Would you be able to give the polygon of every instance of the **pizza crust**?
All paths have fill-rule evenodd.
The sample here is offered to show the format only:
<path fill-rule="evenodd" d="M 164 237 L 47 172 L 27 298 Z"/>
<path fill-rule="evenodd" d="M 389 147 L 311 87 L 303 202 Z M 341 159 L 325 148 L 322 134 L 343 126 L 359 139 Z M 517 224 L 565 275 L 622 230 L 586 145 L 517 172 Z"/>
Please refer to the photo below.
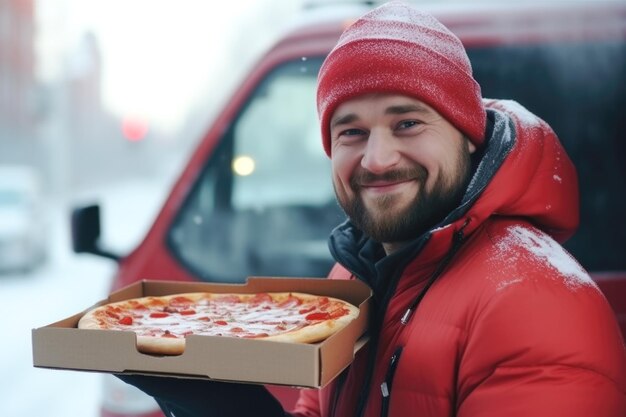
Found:
<path fill-rule="evenodd" d="M 137 335 L 137 342 L 136 346 L 138 351 L 146 354 L 163 355 L 181 355 L 185 349 L 185 338 L 166 338 L 143 336 Z"/>
<path fill-rule="evenodd" d="M 217 303 L 223 300 L 230 300 L 223 303 L 220 314 L 229 315 L 228 308 L 235 312 L 239 311 L 241 318 L 253 317 L 259 321 L 267 314 L 270 318 L 276 315 L 281 319 L 283 314 L 293 314 L 286 316 L 289 320 L 296 316 L 301 322 L 294 328 L 272 334 L 250 336 L 257 340 L 262 340 L 292 343 L 314 343 L 322 341 L 339 331 L 358 316 L 360 309 L 344 301 L 330 297 L 292 292 L 251 294 L 193 293 L 175 294 L 157 297 L 151 296 L 105 304 L 88 311 L 78 322 L 78 328 L 86 329 L 134 331 L 137 335 L 137 350 L 143 353 L 161 355 L 181 355 L 186 347 L 184 335 L 177 334 L 182 326 L 195 323 L 191 317 L 187 323 L 185 317 L 177 316 L 184 324 L 163 320 L 149 318 L 144 314 L 161 310 L 174 311 L 178 305 L 185 305 L 190 310 L 202 308 L 201 303 Z M 241 309 L 260 299 L 267 303 L 262 310 L 250 312 Z M 127 316 L 135 317 L 134 321 L 142 323 L 141 329 L 132 325 L 122 325 L 118 322 Z M 246 329 L 247 322 L 234 320 L 226 328 L 232 331 L 234 327 Z M 303 305 L 307 311 L 299 316 L 293 312 Z M 303 320 L 311 310 L 316 320 Z M 332 317 L 319 318 L 324 315 L 324 305 Z M 194 329 L 190 334 L 211 335 Z M 220 334 L 220 336 L 237 337 L 239 334 Z M 143 307 L 136 310 L 137 306 L 149 306 L 148 313 Z M 294 306 L 294 297 L 301 301 Z M 181 304 L 180 300 L 191 300 L 190 306 L 186 301 Z M 212 318 L 214 323 L 223 321 Z M 163 331 L 172 333 L 164 336 Z M 212 330 L 219 328 L 213 325 Z"/>

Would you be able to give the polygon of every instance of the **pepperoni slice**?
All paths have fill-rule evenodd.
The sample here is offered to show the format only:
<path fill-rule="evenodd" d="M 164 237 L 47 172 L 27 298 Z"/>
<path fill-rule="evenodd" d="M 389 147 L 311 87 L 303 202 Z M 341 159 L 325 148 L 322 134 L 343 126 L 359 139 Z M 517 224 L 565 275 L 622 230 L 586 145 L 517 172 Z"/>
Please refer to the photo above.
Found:
<path fill-rule="evenodd" d="M 289 308 L 298 306 L 302 304 L 302 300 L 299 298 L 294 296 L 290 293 L 288 297 L 283 301 L 276 305 L 280 308 Z"/>
<path fill-rule="evenodd" d="M 272 303 L 273 301 L 272 297 L 267 293 L 258 293 L 253 296 L 249 301 L 252 306 L 257 306 L 264 303 Z"/>
<path fill-rule="evenodd" d="M 300 314 L 304 314 L 309 313 L 315 310 L 317 308 L 313 305 L 312 305 L 305 308 L 300 309 L 298 312 Z"/>
<path fill-rule="evenodd" d="M 324 320 L 330 319 L 331 315 L 327 312 L 314 312 L 305 316 L 305 319 L 309 321 Z"/>
<path fill-rule="evenodd" d="M 180 313 L 182 315 L 191 315 L 196 314 L 196 311 L 192 309 L 181 310 Z"/>
<path fill-rule="evenodd" d="M 106 310 L 105 313 L 108 316 L 115 319 L 119 319 L 120 318 L 118 314 L 111 310 Z"/>
<path fill-rule="evenodd" d="M 184 306 L 188 306 L 192 304 L 193 302 L 192 300 L 186 297 L 180 296 L 179 297 L 175 297 L 169 300 L 169 305 L 172 306 L 179 306 L 177 307 Z"/>

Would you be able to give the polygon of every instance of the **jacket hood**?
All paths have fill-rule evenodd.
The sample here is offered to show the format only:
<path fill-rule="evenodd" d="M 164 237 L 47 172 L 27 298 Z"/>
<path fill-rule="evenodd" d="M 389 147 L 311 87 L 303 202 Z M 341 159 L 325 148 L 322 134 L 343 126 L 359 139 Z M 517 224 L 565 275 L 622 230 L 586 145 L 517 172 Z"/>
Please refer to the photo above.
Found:
<path fill-rule="evenodd" d="M 553 131 L 545 122 L 514 101 L 506 100 L 485 100 L 485 107 L 495 114 L 495 123 L 506 123 L 514 130 L 504 135 L 513 137 L 515 143 L 500 168 L 489 174 L 490 169 L 485 169 L 490 179 L 479 197 L 472 206 L 468 214 L 478 225 L 490 216 L 523 217 L 561 243 L 573 235 L 579 223 L 579 200 L 578 181 L 575 167 Z M 483 158 L 472 180 L 481 183 L 481 166 L 487 166 L 491 162 Z M 499 142 L 499 138 L 492 137 L 492 141 Z M 472 184 L 467 188 L 472 189 Z"/>
<path fill-rule="evenodd" d="M 479 161 L 460 205 L 429 232 L 413 241 L 400 251 L 386 257 L 380 244 L 369 239 L 348 220 L 336 228 L 331 235 L 329 242 L 331 252 L 337 261 L 359 276 L 376 276 L 400 262 L 407 261 L 420 251 L 428 240 L 446 240 L 445 246 L 451 245 L 450 233 L 463 228 L 466 236 L 492 216 L 519 217 L 527 219 L 561 243 L 574 233 L 579 221 L 578 181 L 574 166 L 551 128 L 542 120 L 514 101 L 498 100 L 484 100 L 487 116 L 486 144 L 480 151 Z"/>

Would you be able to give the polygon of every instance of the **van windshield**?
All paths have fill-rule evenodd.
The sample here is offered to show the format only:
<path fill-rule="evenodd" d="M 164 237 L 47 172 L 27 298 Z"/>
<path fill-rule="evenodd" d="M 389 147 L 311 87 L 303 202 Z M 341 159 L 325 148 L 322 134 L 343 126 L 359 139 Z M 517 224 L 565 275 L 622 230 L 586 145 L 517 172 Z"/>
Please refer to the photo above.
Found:
<path fill-rule="evenodd" d="M 271 72 L 257 87 L 217 147 L 170 233 L 170 246 L 184 264 L 203 280 L 241 282 L 251 275 L 323 277 L 333 264 L 327 246 L 327 238 L 332 228 L 345 219 L 335 200 L 330 174 L 330 161 L 322 151 L 315 102 L 316 77 L 322 60 L 302 58 L 282 65 Z"/>
<path fill-rule="evenodd" d="M 328 159 L 321 149 L 315 102 L 316 76 L 322 61 L 321 57 L 295 60 L 275 68 L 257 87 L 214 151 L 169 233 L 169 246 L 181 263 L 202 280 L 239 282 L 251 275 L 324 277 L 332 265 L 326 242 L 329 232 L 345 218 L 334 199 Z M 468 49 L 475 77 L 481 85 L 483 96 L 516 100 L 548 122 L 558 135 L 578 169 L 581 194 L 581 225 L 577 233 L 565 246 L 590 272 L 626 269 L 626 259 L 623 255 L 623 243 L 626 239 L 626 223 L 620 218 L 626 210 L 626 197 L 623 192 L 623 180 L 626 176 L 626 147 L 623 111 L 626 105 L 626 48 L 623 42 L 602 41 L 591 43 L 550 43 L 480 47 Z"/>

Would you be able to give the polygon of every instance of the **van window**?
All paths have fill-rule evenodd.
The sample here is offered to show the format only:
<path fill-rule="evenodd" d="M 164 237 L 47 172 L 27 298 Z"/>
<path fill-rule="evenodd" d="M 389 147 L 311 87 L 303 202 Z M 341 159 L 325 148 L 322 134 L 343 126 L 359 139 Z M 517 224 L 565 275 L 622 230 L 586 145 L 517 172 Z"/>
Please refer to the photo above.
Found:
<path fill-rule="evenodd" d="M 344 217 L 335 200 L 330 175 L 330 161 L 321 150 L 318 121 L 315 106 L 315 85 L 321 59 L 300 59 L 283 65 L 271 72 L 255 91 L 220 143 L 175 223 L 170 235 L 170 246 L 184 264 L 203 280 L 240 282 L 250 275 L 294 276 L 325 276 L 332 264 L 326 241 L 333 227 L 343 221 Z"/>
<path fill-rule="evenodd" d="M 233 172 L 235 179 L 233 186 L 232 205 L 235 210 L 254 209 L 296 204 L 313 205 L 325 204 L 333 195 L 332 184 L 330 180 L 329 161 L 320 151 L 319 124 L 316 117 L 315 100 L 316 77 L 294 73 L 293 66 L 286 66 L 272 76 L 261 88 L 238 120 L 234 128 L 234 143 Z"/>

